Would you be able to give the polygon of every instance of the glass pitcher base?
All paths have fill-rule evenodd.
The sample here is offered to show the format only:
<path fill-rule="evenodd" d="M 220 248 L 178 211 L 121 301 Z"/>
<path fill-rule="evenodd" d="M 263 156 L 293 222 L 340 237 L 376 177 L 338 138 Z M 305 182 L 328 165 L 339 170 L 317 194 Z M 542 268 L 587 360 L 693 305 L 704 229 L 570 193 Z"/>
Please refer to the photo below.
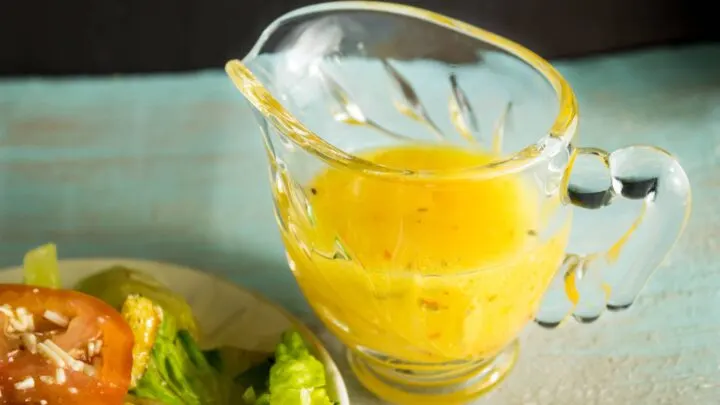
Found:
<path fill-rule="evenodd" d="M 465 404 L 488 392 L 504 379 L 515 364 L 519 350 L 519 344 L 515 341 L 495 357 L 489 360 L 459 365 L 455 368 L 440 371 L 414 372 L 392 368 L 387 360 L 383 361 L 369 354 L 350 349 L 347 352 L 349 363 L 354 373 L 363 386 L 380 398 L 393 404 L 404 405 L 447 404 Z"/>

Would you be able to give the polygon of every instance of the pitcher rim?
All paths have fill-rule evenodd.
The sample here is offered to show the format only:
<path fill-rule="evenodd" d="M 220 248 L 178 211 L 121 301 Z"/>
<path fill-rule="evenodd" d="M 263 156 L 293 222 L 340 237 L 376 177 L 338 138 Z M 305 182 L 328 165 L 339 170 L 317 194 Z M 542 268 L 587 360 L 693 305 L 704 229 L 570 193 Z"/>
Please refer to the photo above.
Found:
<path fill-rule="evenodd" d="M 331 165 L 361 171 L 368 174 L 397 176 L 466 177 L 490 169 L 495 173 L 500 172 L 521 170 L 553 152 L 557 148 L 545 148 L 540 144 L 549 137 L 569 145 L 574 134 L 573 127 L 577 121 L 577 101 L 570 85 L 551 63 L 527 48 L 509 39 L 473 25 L 435 12 L 412 6 L 389 2 L 369 1 L 339 1 L 321 3 L 297 8 L 278 17 L 265 28 L 252 48 L 240 62 L 235 59 L 226 62 L 225 69 L 237 88 L 259 112 L 295 144 Z M 341 10 L 361 10 L 382 12 L 420 19 L 486 42 L 516 57 L 541 74 L 552 87 L 557 97 L 558 111 L 548 133 L 537 141 L 509 155 L 485 164 L 458 169 L 411 170 L 378 164 L 344 151 L 330 143 L 309 129 L 284 107 L 260 82 L 246 66 L 244 62 L 257 56 L 269 36 L 284 23 L 297 17 L 314 13 Z"/>

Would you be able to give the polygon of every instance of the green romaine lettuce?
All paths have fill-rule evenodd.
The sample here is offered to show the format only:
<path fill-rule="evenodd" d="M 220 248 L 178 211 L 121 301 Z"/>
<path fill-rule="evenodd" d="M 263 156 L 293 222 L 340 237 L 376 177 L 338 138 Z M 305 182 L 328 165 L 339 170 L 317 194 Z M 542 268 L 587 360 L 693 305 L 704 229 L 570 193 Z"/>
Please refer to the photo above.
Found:
<path fill-rule="evenodd" d="M 150 359 L 144 372 L 130 393 L 137 401 L 152 400 L 168 405 L 235 405 L 241 403 L 252 405 L 334 405 L 326 390 L 325 370 L 323 364 L 312 356 L 299 333 L 292 331 L 283 334 L 281 341 L 276 348 L 274 356 L 231 348 L 223 348 L 202 352 L 197 343 L 199 332 L 190 307 L 183 298 L 162 285 L 151 276 L 122 267 L 117 266 L 86 278 L 77 285 L 78 290 L 100 298 L 119 310 L 128 297 L 135 295 L 147 298 L 162 309 L 163 316 L 150 355 Z"/>
<path fill-rule="evenodd" d="M 143 377 L 139 380 L 133 393 L 136 397 L 152 399 L 162 402 L 168 405 L 221 405 L 228 404 L 229 381 L 224 381 L 214 368 L 212 368 L 192 337 L 186 330 L 177 330 L 177 325 L 173 317 L 166 314 L 163 320 L 151 354 L 151 358 Z"/>
<path fill-rule="evenodd" d="M 311 355 L 300 334 L 294 331 L 290 331 L 283 334 L 282 340 L 277 346 L 275 356 L 275 362 L 270 368 L 266 391 L 258 389 L 257 385 L 252 385 L 245 392 L 243 398 L 248 405 L 333 405 L 325 388 L 326 384 L 325 370 L 323 364 Z M 245 376 L 240 375 L 236 381 Z"/>
<path fill-rule="evenodd" d="M 178 329 L 187 331 L 197 340 L 201 339 L 195 318 L 190 307 L 183 297 L 172 291 L 149 275 L 120 266 L 115 266 L 86 278 L 78 283 L 75 289 L 101 299 L 118 310 L 120 310 L 127 297 L 131 295 L 139 295 L 149 299 L 162 308 L 164 313 L 169 314 L 176 319 Z"/>
<path fill-rule="evenodd" d="M 57 250 L 55 244 L 50 243 L 35 248 L 27 252 L 24 257 L 23 266 L 23 272 L 24 284 L 41 287 L 54 288 L 61 288 L 61 284 L 58 267 Z"/>

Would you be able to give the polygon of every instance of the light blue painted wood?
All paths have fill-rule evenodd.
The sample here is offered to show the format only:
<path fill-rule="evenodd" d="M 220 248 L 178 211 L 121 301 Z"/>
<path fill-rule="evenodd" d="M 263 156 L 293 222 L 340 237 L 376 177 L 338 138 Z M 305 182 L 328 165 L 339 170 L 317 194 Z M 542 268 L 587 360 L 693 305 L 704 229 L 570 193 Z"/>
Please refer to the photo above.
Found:
<path fill-rule="evenodd" d="M 174 262 L 211 271 L 263 292 L 316 325 L 288 270 L 273 218 L 262 144 L 250 112 L 222 71 L 180 75 L 52 80 L 40 79 L 0 81 L 0 267 L 19 263 L 25 250 L 46 241 L 58 242 L 63 257 L 125 256 Z M 592 326 L 571 325 L 553 333 L 529 327 L 520 364 L 502 388 L 486 399 L 492 404 L 624 404 L 631 400 L 641 404 L 715 404 L 720 399 L 720 207 L 720 46 L 709 45 L 626 54 L 558 64 L 575 88 L 581 107 L 581 143 L 610 149 L 632 143 L 652 143 L 674 152 L 686 168 L 694 188 L 694 212 L 684 238 L 664 266 L 654 276 L 633 310 L 605 317 Z M 377 403 L 352 382 L 355 404 Z"/>

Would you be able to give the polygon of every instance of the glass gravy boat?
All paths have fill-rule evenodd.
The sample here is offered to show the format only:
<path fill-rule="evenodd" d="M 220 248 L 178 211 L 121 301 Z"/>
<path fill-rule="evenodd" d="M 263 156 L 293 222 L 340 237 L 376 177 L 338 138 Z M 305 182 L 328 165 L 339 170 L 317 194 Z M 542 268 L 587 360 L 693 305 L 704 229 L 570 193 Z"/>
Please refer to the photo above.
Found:
<path fill-rule="evenodd" d="M 568 83 L 548 62 L 516 43 L 465 23 L 414 7 L 378 2 L 335 2 L 298 9 L 271 23 L 245 59 L 229 61 L 225 69 L 254 110 L 264 138 L 270 170 L 276 216 L 292 270 L 310 305 L 328 328 L 347 346 L 350 363 L 361 382 L 377 395 L 394 403 L 419 404 L 463 403 L 494 387 L 510 371 L 517 354 L 516 336 L 532 320 L 545 327 L 556 327 L 569 318 L 591 323 L 606 310 L 628 309 L 681 233 L 690 212 L 690 186 L 684 170 L 670 154 L 653 146 L 631 146 L 611 152 L 574 145 L 579 116 L 575 97 Z M 604 228 L 622 217 L 630 218 L 625 230 L 613 236 L 603 235 Z M 575 240 L 591 241 L 580 248 Z"/>

